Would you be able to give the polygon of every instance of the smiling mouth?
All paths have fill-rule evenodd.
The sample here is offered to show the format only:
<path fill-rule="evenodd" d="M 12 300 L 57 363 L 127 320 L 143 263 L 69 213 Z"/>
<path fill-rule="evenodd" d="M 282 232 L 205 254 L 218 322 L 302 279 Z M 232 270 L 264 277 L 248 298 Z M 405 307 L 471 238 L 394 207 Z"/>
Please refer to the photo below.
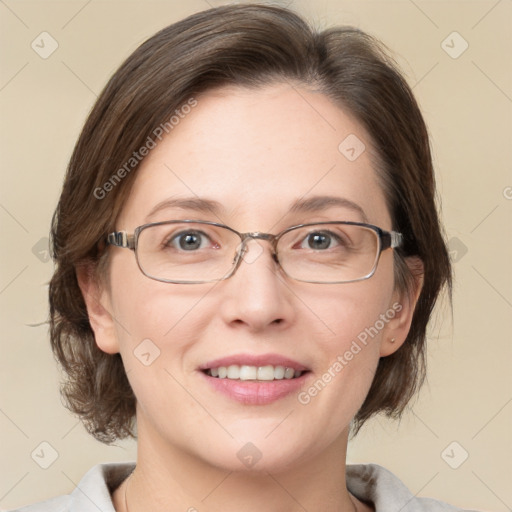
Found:
<path fill-rule="evenodd" d="M 303 371 L 297 370 L 293 368 L 277 365 L 278 366 L 268 365 L 261 366 L 239 365 L 231 365 L 212 368 L 208 368 L 202 371 L 210 377 L 221 379 L 237 380 L 242 381 L 263 381 L 286 380 L 290 380 L 298 378 L 305 373 L 307 373 L 307 370 Z"/>

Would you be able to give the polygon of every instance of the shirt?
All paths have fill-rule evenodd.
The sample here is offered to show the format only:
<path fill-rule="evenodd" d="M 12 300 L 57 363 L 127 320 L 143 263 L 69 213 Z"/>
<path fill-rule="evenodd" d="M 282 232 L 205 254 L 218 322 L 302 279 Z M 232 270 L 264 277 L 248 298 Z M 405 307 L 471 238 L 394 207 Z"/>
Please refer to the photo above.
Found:
<path fill-rule="evenodd" d="M 386 469 L 376 464 L 347 465 L 346 470 L 347 489 L 360 500 L 372 504 L 377 512 L 476 512 L 458 508 L 434 499 L 419 497 L 414 496 L 396 476 Z M 116 463 L 100 464 L 93 467 L 88 471 L 71 494 L 58 497 L 11 511 L 18 512 L 115 512 L 112 501 L 111 494 L 135 468 L 135 463 Z"/>

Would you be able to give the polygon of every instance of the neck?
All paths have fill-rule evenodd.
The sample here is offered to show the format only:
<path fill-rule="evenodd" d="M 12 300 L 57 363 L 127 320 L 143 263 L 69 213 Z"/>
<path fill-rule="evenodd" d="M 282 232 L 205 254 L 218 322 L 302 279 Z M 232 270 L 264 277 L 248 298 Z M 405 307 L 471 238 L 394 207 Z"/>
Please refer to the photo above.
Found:
<path fill-rule="evenodd" d="M 115 510 L 127 512 L 139 512 L 143 510 L 169 510 L 227 512 L 243 510 L 248 512 L 265 510 L 269 512 L 352 512 L 366 508 L 356 506 L 357 500 L 350 495 L 345 484 L 345 462 L 348 430 L 338 440 L 313 458 L 295 461 L 292 467 L 275 469 L 262 466 L 258 471 L 256 466 L 249 470 L 234 471 L 213 466 L 204 460 L 174 447 L 164 446 L 155 435 L 148 436 L 144 430 L 139 429 L 137 464 L 135 471 L 114 494 Z M 127 511 L 124 503 L 126 497 Z"/>

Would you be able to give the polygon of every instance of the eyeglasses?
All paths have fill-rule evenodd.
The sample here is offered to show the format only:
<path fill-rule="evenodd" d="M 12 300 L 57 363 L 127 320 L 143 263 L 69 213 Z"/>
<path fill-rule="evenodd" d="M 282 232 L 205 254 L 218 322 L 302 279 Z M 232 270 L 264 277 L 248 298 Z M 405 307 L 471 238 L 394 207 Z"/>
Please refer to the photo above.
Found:
<path fill-rule="evenodd" d="M 111 232 L 107 237 L 107 244 L 133 250 L 139 267 L 144 275 L 158 281 L 181 284 L 196 284 L 225 280 L 233 275 L 243 259 L 247 258 L 247 244 L 250 239 L 261 239 L 271 243 L 273 259 L 287 276 L 297 281 L 329 284 L 346 283 L 368 279 L 374 274 L 382 251 L 401 246 L 402 235 L 394 231 L 387 231 L 370 224 L 344 221 L 303 224 L 290 227 L 276 235 L 258 232 L 240 233 L 229 227 L 215 222 L 188 220 L 171 220 L 138 226 L 131 235 L 124 231 Z"/>

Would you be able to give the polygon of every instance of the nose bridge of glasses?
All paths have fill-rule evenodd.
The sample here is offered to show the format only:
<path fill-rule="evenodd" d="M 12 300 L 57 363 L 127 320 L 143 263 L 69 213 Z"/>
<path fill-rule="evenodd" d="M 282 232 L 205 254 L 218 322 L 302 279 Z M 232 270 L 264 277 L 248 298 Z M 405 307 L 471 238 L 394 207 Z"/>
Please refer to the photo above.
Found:
<path fill-rule="evenodd" d="M 271 254 L 274 260 L 276 260 L 276 249 L 277 239 L 276 235 L 260 232 L 249 232 L 240 234 L 241 242 L 238 248 L 238 251 L 243 257 L 247 251 L 247 245 L 250 240 L 265 240 L 270 242 L 272 250 Z"/>
<path fill-rule="evenodd" d="M 252 239 L 259 239 L 268 241 L 271 243 L 273 250 L 275 250 L 276 240 L 276 236 L 272 234 L 260 232 L 250 232 L 246 233 L 240 233 L 241 239 L 241 246 L 245 248 L 248 242 Z"/>

